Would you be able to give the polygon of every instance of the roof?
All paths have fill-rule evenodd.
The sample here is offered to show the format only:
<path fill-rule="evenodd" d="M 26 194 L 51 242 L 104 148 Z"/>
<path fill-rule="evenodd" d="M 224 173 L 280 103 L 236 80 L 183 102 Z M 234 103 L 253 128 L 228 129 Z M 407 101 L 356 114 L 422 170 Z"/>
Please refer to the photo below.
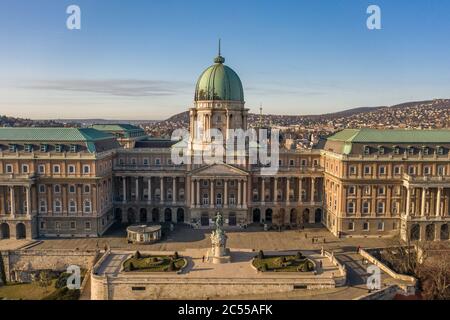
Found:
<path fill-rule="evenodd" d="M 41 142 L 64 141 L 70 142 L 83 141 L 88 142 L 114 138 L 113 136 L 107 133 L 91 128 L 47 128 L 35 127 L 31 128 L 27 127 L 21 128 L 0 128 L 0 141 L 20 141 Z"/>
<path fill-rule="evenodd" d="M 410 129 L 406 130 L 396 129 L 375 129 L 363 128 L 361 129 L 346 129 L 339 132 L 328 138 L 328 141 L 337 141 L 351 143 L 412 143 L 410 144 L 419 143 L 450 143 L 450 130 L 414 130 Z"/>
<path fill-rule="evenodd" d="M 115 123 L 117 124 L 94 124 L 93 123 L 92 128 L 103 131 L 122 131 L 139 130 L 143 130 L 141 127 L 129 124 L 119 124 Z"/>
<path fill-rule="evenodd" d="M 236 72 L 229 67 L 223 64 L 225 59 L 219 55 L 215 60 L 215 64 L 209 67 L 202 73 L 197 82 L 195 93 L 195 101 L 221 100 L 230 101 L 244 101 L 244 94 L 242 84 L 240 79 Z"/>

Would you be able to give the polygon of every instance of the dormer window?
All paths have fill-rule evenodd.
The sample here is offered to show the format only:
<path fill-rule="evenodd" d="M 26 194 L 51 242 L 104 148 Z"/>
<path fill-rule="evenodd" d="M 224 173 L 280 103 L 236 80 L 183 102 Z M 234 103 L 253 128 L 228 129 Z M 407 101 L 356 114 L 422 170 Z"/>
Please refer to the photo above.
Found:
<path fill-rule="evenodd" d="M 365 155 L 369 155 L 370 153 L 370 147 L 366 146 L 364 148 L 364 153 Z"/>
<path fill-rule="evenodd" d="M 58 144 L 55 146 L 55 151 L 59 153 L 62 152 L 62 145 Z"/>
<path fill-rule="evenodd" d="M 423 146 L 422 149 L 424 155 L 428 155 L 429 153 L 429 148 L 425 146 Z"/>
<path fill-rule="evenodd" d="M 398 146 L 394 146 L 393 148 L 394 152 L 395 155 L 399 155 L 400 153 L 400 148 Z"/>
<path fill-rule="evenodd" d="M 17 148 L 17 145 L 13 144 L 10 144 L 9 147 L 9 152 L 16 152 Z"/>
<path fill-rule="evenodd" d="M 25 147 L 25 151 L 28 152 L 32 152 L 33 150 L 33 146 L 30 144 L 26 144 Z"/>
<path fill-rule="evenodd" d="M 383 146 L 379 146 L 378 149 L 379 156 L 380 155 L 384 155 L 385 153 L 385 148 Z"/>
<path fill-rule="evenodd" d="M 444 148 L 440 146 L 437 146 L 437 154 L 439 155 L 443 155 L 444 153 Z"/>
<path fill-rule="evenodd" d="M 408 152 L 410 155 L 414 155 L 414 147 L 410 146 L 408 148 Z"/>
<path fill-rule="evenodd" d="M 70 152 L 75 153 L 77 152 L 77 147 L 79 146 L 75 145 L 71 145 L 70 148 Z"/>
<path fill-rule="evenodd" d="M 46 144 L 41 144 L 40 147 L 40 151 L 43 152 L 47 152 L 48 148 L 48 145 Z"/>

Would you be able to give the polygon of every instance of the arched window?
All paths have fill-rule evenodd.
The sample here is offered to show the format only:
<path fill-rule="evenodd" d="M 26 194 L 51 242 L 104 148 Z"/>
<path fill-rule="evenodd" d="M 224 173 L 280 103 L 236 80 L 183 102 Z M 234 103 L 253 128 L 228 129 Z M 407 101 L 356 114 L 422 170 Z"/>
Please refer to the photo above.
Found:
<path fill-rule="evenodd" d="M 218 205 L 222 205 L 222 195 L 221 193 L 217 193 L 216 198 L 216 204 Z"/>
<path fill-rule="evenodd" d="M 84 213 L 91 213 L 91 201 L 89 200 L 85 200 L 84 203 Z"/>
<path fill-rule="evenodd" d="M 76 213 L 76 203 L 72 198 L 69 202 L 69 213 Z"/>
<path fill-rule="evenodd" d="M 183 201 L 185 196 L 185 192 L 184 188 L 181 188 L 179 191 L 179 198 L 182 202 Z"/>
<path fill-rule="evenodd" d="M 172 200 L 173 194 L 172 189 L 170 188 L 168 189 L 167 190 L 167 198 L 168 200 Z"/>
<path fill-rule="evenodd" d="M 54 202 L 54 213 L 61 213 L 61 201 L 58 199 L 57 198 Z"/>
<path fill-rule="evenodd" d="M 202 199 L 202 204 L 204 205 L 208 205 L 209 203 L 209 197 L 207 193 L 204 193 Z"/>
<path fill-rule="evenodd" d="M 236 200 L 234 192 L 233 194 L 232 192 L 229 196 L 229 203 L 230 205 L 234 205 L 236 204 Z"/>
<path fill-rule="evenodd" d="M 258 190 L 259 189 L 255 188 L 253 190 L 253 201 L 258 201 Z"/>
<path fill-rule="evenodd" d="M 47 209 L 47 205 L 45 200 L 41 200 L 39 204 L 39 212 L 42 213 L 46 213 Z"/>
<path fill-rule="evenodd" d="M 155 188 L 155 198 L 156 200 L 160 200 L 161 198 L 161 191 L 158 187 L 156 190 Z"/>

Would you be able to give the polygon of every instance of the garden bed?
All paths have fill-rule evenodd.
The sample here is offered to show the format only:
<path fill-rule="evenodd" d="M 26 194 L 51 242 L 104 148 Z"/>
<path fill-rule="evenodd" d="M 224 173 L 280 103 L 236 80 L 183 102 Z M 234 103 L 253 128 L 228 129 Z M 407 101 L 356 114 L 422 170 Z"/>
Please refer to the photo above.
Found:
<path fill-rule="evenodd" d="M 133 256 L 126 260 L 123 264 L 123 271 L 128 272 L 177 272 L 182 270 L 187 264 L 187 260 L 182 257 L 180 257 L 176 254 L 172 255 L 142 255 L 137 251 Z"/>
<path fill-rule="evenodd" d="M 252 264 L 258 271 L 265 272 L 313 272 L 316 268 L 315 263 L 311 260 L 307 258 L 300 253 L 293 255 L 265 255 L 261 252 L 253 259 Z"/>

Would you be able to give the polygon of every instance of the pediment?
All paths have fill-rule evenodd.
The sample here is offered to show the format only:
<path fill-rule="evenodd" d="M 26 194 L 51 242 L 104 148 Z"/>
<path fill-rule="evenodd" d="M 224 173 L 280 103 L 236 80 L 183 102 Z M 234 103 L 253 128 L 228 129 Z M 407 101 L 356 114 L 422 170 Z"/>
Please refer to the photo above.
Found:
<path fill-rule="evenodd" d="M 226 164 L 214 164 L 212 165 L 208 165 L 191 171 L 191 176 L 200 177 L 218 177 L 216 176 L 225 177 L 237 177 L 248 176 L 247 172 L 239 168 Z"/>

